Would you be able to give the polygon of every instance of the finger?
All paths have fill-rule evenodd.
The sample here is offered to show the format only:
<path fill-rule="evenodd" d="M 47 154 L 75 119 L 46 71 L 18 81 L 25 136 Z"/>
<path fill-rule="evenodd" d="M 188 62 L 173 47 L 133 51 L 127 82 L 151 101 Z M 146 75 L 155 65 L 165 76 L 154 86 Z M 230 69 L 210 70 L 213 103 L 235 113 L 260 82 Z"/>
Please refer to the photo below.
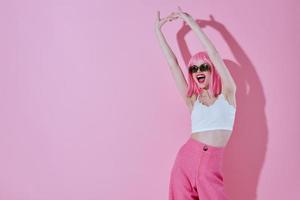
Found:
<path fill-rule="evenodd" d="M 171 17 L 170 16 L 169 21 L 171 21 L 175 19 L 175 17 Z"/>
<path fill-rule="evenodd" d="M 168 21 L 168 17 L 166 17 L 161 20 L 161 21 L 165 22 Z"/>
<path fill-rule="evenodd" d="M 160 11 L 157 11 L 157 19 L 161 20 L 160 19 Z"/>
<path fill-rule="evenodd" d="M 172 21 L 172 19 L 173 18 L 169 17 L 168 16 L 167 21 Z"/>
<path fill-rule="evenodd" d="M 180 17 L 177 16 L 173 16 L 170 18 L 174 19 L 178 19 Z"/>
<path fill-rule="evenodd" d="M 168 19 L 173 19 L 171 20 L 175 19 L 175 16 L 168 16 Z"/>
<path fill-rule="evenodd" d="M 177 19 L 179 17 L 177 16 L 172 16 L 172 19 Z"/>
<path fill-rule="evenodd" d="M 174 15 L 176 13 L 173 12 L 169 14 L 168 17 L 170 17 Z"/>
<path fill-rule="evenodd" d="M 173 18 L 178 18 L 178 14 L 179 13 L 175 12 L 170 15 L 169 16 Z"/>
<path fill-rule="evenodd" d="M 180 16 L 179 12 L 175 12 L 174 15 L 174 16 L 179 17 Z"/>
<path fill-rule="evenodd" d="M 169 16 L 167 17 L 169 21 L 171 21 L 177 18 L 178 17 L 173 16 Z"/>

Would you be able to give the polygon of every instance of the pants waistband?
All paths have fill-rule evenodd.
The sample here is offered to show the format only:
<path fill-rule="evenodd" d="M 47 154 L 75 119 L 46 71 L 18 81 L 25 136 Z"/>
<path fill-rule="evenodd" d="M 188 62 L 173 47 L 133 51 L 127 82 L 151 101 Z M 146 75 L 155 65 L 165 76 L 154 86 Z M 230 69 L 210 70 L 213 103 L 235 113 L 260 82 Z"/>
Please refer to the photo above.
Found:
<path fill-rule="evenodd" d="M 223 153 L 225 149 L 225 147 L 219 147 L 210 145 L 200 141 L 194 139 L 190 137 L 186 142 L 184 145 L 185 146 L 188 148 L 190 148 L 196 151 L 203 151 L 209 153 Z"/>

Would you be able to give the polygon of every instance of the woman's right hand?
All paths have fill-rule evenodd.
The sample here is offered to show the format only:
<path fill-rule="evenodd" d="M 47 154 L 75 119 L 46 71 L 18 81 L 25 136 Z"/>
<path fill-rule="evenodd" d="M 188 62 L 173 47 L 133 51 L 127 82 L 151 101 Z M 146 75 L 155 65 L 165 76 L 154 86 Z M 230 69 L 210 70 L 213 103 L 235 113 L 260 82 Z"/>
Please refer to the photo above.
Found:
<path fill-rule="evenodd" d="M 157 11 L 157 18 L 156 16 L 155 26 L 156 30 L 160 30 L 161 28 L 166 22 L 171 21 L 178 18 L 178 15 L 177 17 L 175 12 L 173 12 L 168 16 L 164 18 L 161 19 L 160 16 L 160 11 Z"/>

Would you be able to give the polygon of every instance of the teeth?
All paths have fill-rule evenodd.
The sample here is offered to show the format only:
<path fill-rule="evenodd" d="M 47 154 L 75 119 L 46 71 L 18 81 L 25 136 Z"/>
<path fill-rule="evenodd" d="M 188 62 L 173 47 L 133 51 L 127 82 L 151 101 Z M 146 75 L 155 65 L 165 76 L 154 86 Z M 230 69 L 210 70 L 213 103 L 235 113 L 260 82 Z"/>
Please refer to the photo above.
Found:
<path fill-rule="evenodd" d="M 203 80 L 206 78 L 204 77 L 197 77 L 198 81 Z"/>

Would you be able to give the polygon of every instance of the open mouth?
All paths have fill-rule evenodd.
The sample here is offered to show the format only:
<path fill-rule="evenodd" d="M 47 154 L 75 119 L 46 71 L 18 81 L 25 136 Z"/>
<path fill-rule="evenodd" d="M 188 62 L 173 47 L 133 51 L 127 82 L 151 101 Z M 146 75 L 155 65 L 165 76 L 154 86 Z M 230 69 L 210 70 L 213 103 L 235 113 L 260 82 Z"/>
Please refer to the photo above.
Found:
<path fill-rule="evenodd" d="M 199 83 L 203 83 L 205 80 L 206 76 L 203 74 L 199 74 L 201 75 L 197 75 L 197 77 L 196 77 Z"/>

